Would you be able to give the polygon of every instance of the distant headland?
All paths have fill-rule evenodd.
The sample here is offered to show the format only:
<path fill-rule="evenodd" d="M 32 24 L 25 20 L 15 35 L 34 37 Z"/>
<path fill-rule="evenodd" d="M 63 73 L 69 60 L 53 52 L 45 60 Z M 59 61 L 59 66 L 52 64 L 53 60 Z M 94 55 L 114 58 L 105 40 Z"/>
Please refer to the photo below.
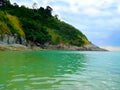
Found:
<path fill-rule="evenodd" d="M 38 47 L 42 49 L 55 49 L 60 50 L 58 49 L 65 50 L 72 50 L 91 51 L 107 51 L 104 49 L 100 48 L 97 46 L 91 43 L 87 38 L 82 32 L 71 25 L 65 22 L 60 20 L 57 14 L 53 16 L 52 13 L 53 9 L 49 6 L 46 6 L 46 8 L 40 7 L 41 8 L 36 8 L 36 3 L 33 4 L 33 8 L 32 9 L 25 6 L 24 5 L 20 6 L 17 3 L 11 4 L 9 0 L 2 0 L 4 1 L 0 1 L 0 50 L 18 50 L 31 48 Z"/>

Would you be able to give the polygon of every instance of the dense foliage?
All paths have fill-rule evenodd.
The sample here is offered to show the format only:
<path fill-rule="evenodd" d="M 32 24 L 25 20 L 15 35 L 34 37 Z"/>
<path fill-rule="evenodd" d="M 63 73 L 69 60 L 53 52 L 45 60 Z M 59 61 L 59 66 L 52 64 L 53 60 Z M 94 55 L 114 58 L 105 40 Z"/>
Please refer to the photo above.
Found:
<path fill-rule="evenodd" d="M 45 8 L 42 7 L 38 8 L 35 7 L 36 4 L 33 4 L 33 9 L 28 8 L 24 6 L 18 6 L 15 2 L 12 6 L 12 4 L 10 4 L 9 0 L 2 0 L 5 1 L 3 5 L 0 6 L 0 11 L 1 9 L 0 16 L 0 26 L 2 26 L 3 26 L 3 23 L 5 27 L 1 29 L 1 27 L 0 27 L 0 31 L 6 30 L 3 32 L 10 31 L 13 33 L 19 33 L 18 31 L 22 31 L 26 34 L 25 35 L 26 39 L 35 42 L 33 43 L 38 43 L 42 44 L 47 43 L 54 44 L 58 44 L 75 45 L 80 46 L 86 44 L 90 43 L 89 42 L 84 34 L 82 34 L 79 30 L 68 24 L 64 22 L 59 20 L 57 17 L 58 16 L 52 16 L 52 11 L 53 9 L 49 6 L 48 6 Z M 17 21 L 17 18 L 19 22 L 15 23 L 8 23 L 10 22 L 9 21 L 13 20 L 13 22 L 15 22 L 15 18 Z M 2 18 L 1 14 L 5 14 L 4 17 L 8 17 L 5 19 L 3 18 Z M 6 22 L 4 21 L 7 19 L 9 19 L 8 22 Z M 17 26 L 22 27 L 18 29 L 19 28 L 15 26 Z M 24 35 L 24 34 L 21 34 L 20 32 L 20 35 Z M 18 30 L 14 30 L 17 28 Z M 11 19 L 12 17 L 13 19 Z M 2 25 L 1 23 L 2 21 Z M 11 29 L 8 29 L 9 28 Z"/>

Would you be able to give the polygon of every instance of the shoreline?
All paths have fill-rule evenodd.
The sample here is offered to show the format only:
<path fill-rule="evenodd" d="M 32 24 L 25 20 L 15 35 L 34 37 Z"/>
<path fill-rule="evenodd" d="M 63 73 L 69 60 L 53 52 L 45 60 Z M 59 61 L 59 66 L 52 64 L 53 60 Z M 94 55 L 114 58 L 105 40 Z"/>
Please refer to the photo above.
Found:
<path fill-rule="evenodd" d="M 23 45 L 17 44 L 5 45 L 1 45 L 0 43 L 0 51 L 20 51 L 29 50 L 29 48 Z"/>
<path fill-rule="evenodd" d="M 0 44 L 0 51 L 25 51 L 40 50 L 71 50 L 76 51 L 74 50 L 79 51 L 109 51 L 105 49 L 103 49 L 93 44 L 85 45 L 80 47 L 76 46 L 68 45 L 70 46 L 64 45 L 49 45 L 45 46 L 45 45 L 41 47 L 37 46 L 29 47 L 19 44 L 10 44 L 4 45 Z"/>

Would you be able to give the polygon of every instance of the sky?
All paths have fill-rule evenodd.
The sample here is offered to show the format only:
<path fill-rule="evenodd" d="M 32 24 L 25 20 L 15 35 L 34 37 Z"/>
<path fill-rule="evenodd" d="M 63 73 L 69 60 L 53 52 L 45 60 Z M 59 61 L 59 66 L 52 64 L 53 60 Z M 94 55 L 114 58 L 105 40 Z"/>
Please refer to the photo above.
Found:
<path fill-rule="evenodd" d="M 99 46 L 107 47 L 111 47 L 112 48 L 116 46 L 116 47 L 120 49 L 120 0 L 10 0 L 12 4 L 13 2 L 17 3 L 19 5 L 24 5 L 28 7 L 32 7 L 32 5 L 35 1 L 38 5 L 38 9 L 40 6 L 45 7 L 49 5 L 50 6 L 53 8 L 53 15 L 57 14 L 59 15 L 59 19 L 64 21 L 72 25 L 84 33 L 91 42 Z"/>

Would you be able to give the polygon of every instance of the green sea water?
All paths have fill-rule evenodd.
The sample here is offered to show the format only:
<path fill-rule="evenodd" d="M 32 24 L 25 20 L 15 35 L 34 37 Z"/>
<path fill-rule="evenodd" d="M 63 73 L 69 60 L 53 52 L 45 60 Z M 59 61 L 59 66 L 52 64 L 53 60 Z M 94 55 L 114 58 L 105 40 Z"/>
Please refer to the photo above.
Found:
<path fill-rule="evenodd" d="M 120 52 L 93 52 L 73 51 L 66 51 L 48 50 L 45 50 L 41 51 L 19 51 L 21 52 L 15 51 L 0 51 L 0 90 L 120 90 Z"/>

